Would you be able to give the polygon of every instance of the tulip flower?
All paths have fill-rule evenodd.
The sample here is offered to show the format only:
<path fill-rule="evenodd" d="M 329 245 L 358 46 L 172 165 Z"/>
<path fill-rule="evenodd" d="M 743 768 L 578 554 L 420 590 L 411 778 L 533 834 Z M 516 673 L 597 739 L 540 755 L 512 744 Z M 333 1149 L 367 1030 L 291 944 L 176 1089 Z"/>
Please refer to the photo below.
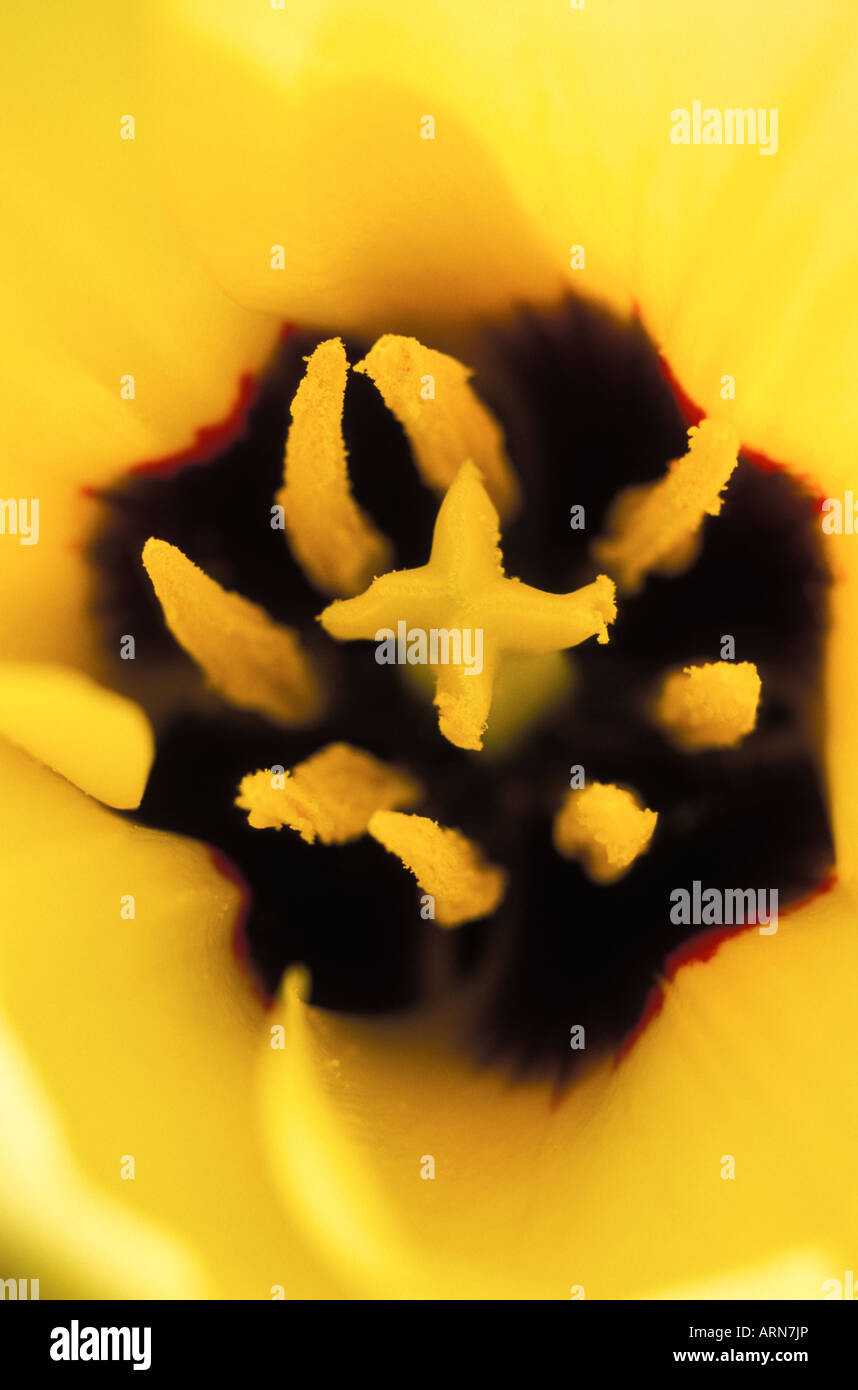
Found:
<path fill-rule="evenodd" d="M 71 10 L 3 17 L 3 259 L 6 271 L 0 635 L 0 920 L 0 1277 L 39 1278 L 42 1298 L 818 1298 L 855 1263 L 855 1050 L 858 554 L 852 527 L 822 527 L 821 500 L 851 498 L 858 419 L 854 152 L 858 21 L 851 6 L 656 0 L 651 5 L 363 0 L 180 0 L 126 8 L 85 0 Z M 693 884 L 782 892 L 776 930 L 671 924 L 669 890 Z M 480 669 L 419 660 L 421 637 L 480 630 Z M 373 641 L 403 620 L 403 662 L 376 662 Z M 715 877 L 737 863 L 760 872 L 741 884 Z"/>

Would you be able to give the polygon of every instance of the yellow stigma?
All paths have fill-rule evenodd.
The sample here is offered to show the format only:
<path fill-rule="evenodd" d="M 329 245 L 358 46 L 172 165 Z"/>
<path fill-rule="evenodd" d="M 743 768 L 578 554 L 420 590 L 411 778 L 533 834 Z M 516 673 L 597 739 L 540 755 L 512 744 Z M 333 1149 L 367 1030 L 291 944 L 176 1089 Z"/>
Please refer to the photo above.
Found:
<path fill-rule="evenodd" d="M 328 745 L 289 772 L 269 769 L 248 774 L 242 779 L 235 805 L 247 811 L 249 825 L 258 829 L 289 827 L 311 844 L 318 838 L 325 844 L 342 844 L 362 836 L 375 812 L 414 804 L 420 798 L 421 790 L 417 782 L 368 754 L 345 743 Z"/>
<path fill-rule="evenodd" d="M 590 878 L 601 885 L 615 882 L 625 874 L 632 864 L 648 847 L 656 826 L 657 812 L 643 808 L 640 798 L 634 793 L 616 785 L 593 782 L 580 789 L 570 790 L 554 820 L 553 837 L 555 848 L 563 857 L 579 859 Z"/>
<path fill-rule="evenodd" d="M 356 504 L 351 489 L 341 425 L 348 367 L 344 346 L 338 338 L 320 343 L 307 360 L 307 370 L 291 405 L 292 422 L 286 445 L 283 486 L 275 499 L 283 508 L 285 529 L 293 552 L 311 582 L 325 594 L 348 596 L 360 592 L 372 577 L 390 563 L 390 545 Z"/>
<path fill-rule="evenodd" d="M 496 910 L 505 892 L 506 876 L 502 870 L 486 863 L 476 846 L 457 830 L 442 827 L 427 817 L 393 811 L 378 811 L 369 819 L 369 833 L 390 852 L 398 856 L 426 894 L 433 896 L 435 919 L 440 926 L 451 927 L 488 915 Z"/>
<path fill-rule="evenodd" d="M 655 710 L 655 718 L 680 747 L 688 751 L 734 747 L 755 728 L 761 683 L 756 666 L 749 662 L 721 661 L 700 666 L 690 666 L 666 676 Z"/>
<path fill-rule="evenodd" d="M 472 633 L 475 650 L 479 633 L 480 661 L 467 665 L 464 660 L 433 663 L 440 730 L 457 747 L 481 749 L 491 703 L 495 674 L 506 653 L 543 654 L 571 647 L 593 636 L 603 643 L 608 640 L 607 624 L 615 619 L 614 584 L 604 575 L 571 594 L 549 594 L 505 576 L 499 544 L 498 515 L 472 461 L 463 463 L 438 512 L 429 562 L 420 568 L 388 573 L 376 579 L 361 596 L 331 604 L 319 617 L 327 633 L 340 640 L 381 640 L 379 633 L 396 632 L 402 623 L 407 631 Z"/>
<path fill-rule="evenodd" d="M 706 515 L 718 515 L 722 505 L 721 494 L 737 464 L 738 439 L 732 425 L 709 419 L 688 430 L 689 450 L 684 456 L 670 463 L 665 477 L 654 483 L 628 488 L 614 500 L 606 522 L 609 534 L 593 543 L 594 560 L 614 576 L 621 591 L 633 594 L 639 590 L 646 574 L 652 571 L 672 575 L 682 572 L 696 556 L 701 528 Z"/>
<path fill-rule="evenodd" d="M 419 472 L 426 483 L 441 495 L 451 486 L 464 459 L 470 458 L 480 470 L 487 491 L 500 515 L 505 518 L 513 511 L 518 498 L 517 481 L 506 453 L 502 431 L 494 417 L 469 385 L 470 370 L 454 358 L 423 345 L 417 339 L 389 334 L 382 336 L 354 370 L 368 375 L 408 435 Z"/>
<path fill-rule="evenodd" d="M 177 547 L 152 537 L 145 544 L 141 557 L 172 633 L 205 674 L 214 689 L 231 704 L 266 715 L 276 721 L 290 725 L 308 723 L 321 712 L 321 698 L 313 669 L 294 632 L 273 622 L 261 608 L 236 593 L 226 591 L 187 558 Z"/>

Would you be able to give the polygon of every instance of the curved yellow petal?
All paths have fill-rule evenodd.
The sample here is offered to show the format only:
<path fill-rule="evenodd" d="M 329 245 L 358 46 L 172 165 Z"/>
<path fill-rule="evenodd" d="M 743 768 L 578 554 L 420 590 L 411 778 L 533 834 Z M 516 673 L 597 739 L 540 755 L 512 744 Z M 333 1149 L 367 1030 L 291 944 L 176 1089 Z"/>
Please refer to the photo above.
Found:
<path fill-rule="evenodd" d="M 263 1117 L 284 1200 L 301 1211 L 333 1262 L 345 1271 L 364 1265 L 367 1292 L 395 1297 L 402 1288 L 422 1297 L 568 1298 L 576 1285 L 590 1298 L 651 1297 L 663 1290 L 740 1278 L 756 1267 L 758 1296 L 822 1297 L 820 1270 L 835 1278 L 852 1261 L 858 1221 L 854 1179 L 858 1134 L 854 1109 L 843 1103 L 851 1088 L 856 951 L 853 899 L 837 889 L 781 921 L 775 936 L 746 932 L 722 946 L 713 960 L 685 965 L 666 988 L 661 1012 L 617 1067 L 603 1061 L 564 1095 L 469 1063 L 450 1016 L 364 1022 L 305 1007 L 295 995 L 285 998 L 286 1056 L 262 1062 Z M 339 1212 L 352 1206 L 355 1175 L 360 1175 L 360 1259 L 339 1224 Z M 825 1028 L 808 1018 L 808 997 L 826 999 Z M 796 1279 L 795 1250 L 807 1253 Z M 322 1151 L 324 1165 L 309 1162 Z"/>
<path fill-rule="evenodd" d="M 0 536 L 0 585 L 16 599 L 0 607 L 0 647 L 5 656 L 57 660 L 97 670 L 97 636 L 85 620 L 92 594 L 82 546 L 100 518 L 96 502 L 81 491 L 117 477 L 124 468 L 187 448 L 200 428 L 228 417 L 244 374 L 259 370 L 277 341 L 279 323 L 243 309 L 217 285 L 182 238 L 160 196 L 152 114 L 160 96 L 140 71 L 146 14 L 135 6 L 120 14 L 105 0 L 84 0 L 72 11 L 59 8 L 44 25 L 31 10 L 9 10 L 3 15 L 0 70 L 6 113 L 0 138 L 0 177 L 8 195 L 0 233 L 0 261 L 14 270 L 5 284 L 0 408 L 4 419 L 2 498 L 40 500 L 40 536 L 32 547 Z"/>
<path fill-rule="evenodd" d="M 154 755 L 154 738 L 147 716 L 134 702 L 99 686 L 81 672 L 55 664 L 0 662 L 0 734 L 53 768 L 83 790 L 108 805 L 122 809 L 137 808 L 142 797 Z"/>
<path fill-rule="evenodd" d="M 853 155 L 858 122 L 858 15 L 852 7 L 833 0 L 809 11 L 793 5 L 787 14 L 770 0 L 740 23 L 736 6 L 713 6 L 702 24 L 699 15 L 672 3 L 658 7 L 683 54 L 681 84 L 665 63 L 657 64 L 646 110 L 660 114 L 701 97 L 703 105 L 778 111 L 778 152 L 761 157 L 760 144 L 743 148 L 682 146 L 658 152 L 646 190 L 634 289 L 644 322 L 665 353 L 684 388 L 707 412 L 729 409 L 743 443 L 816 478 L 849 472 L 858 416 L 853 385 L 858 364 L 858 329 L 852 309 L 858 289 L 858 253 L 850 231 L 858 204 Z"/>
<path fill-rule="evenodd" d="M 265 1171 L 250 1096 L 257 1048 L 270 1032 L 267 1014 L 240 962 L 234 937 L 242 890 L 216 869 L 207 846 L 132 825 L 109 812 L 8 744 L 0 744 L 0 798 L 4 828 L 0 859 L 0 1001 L 6 1025 L 24 1049 L 37 1086 L 54 1112 L 49 1134 L 32 1133 L 33 1153 L 49 1180 L 40 1193 L 46 1218 L 30 1230 L 12 1229 L 21 1258 L 49 1252 L 50 1264 L 41 1297 L 82 1290 L 71 1244 L 75 1217 L 64 1209 L 71 1196 L 86 1199 L 80 1216 L 97 1222 L 85 1246 L 85 1286 L 97 1295 L 148 1294 L 159 1262 L 177 1292 L 184 1273 L 178 1247 L 158 1242 L 157 1232 L 167 1232 L 190 1256 L 214 1296 L 269 1299 L 274 1285 L 308 1296 L 332 1289 L 279 1213 Z M 151 1229 L 141 1265 L 135 1265 L 136 1236 L 142 1224 Z M 68 1163 L 51 1136 L 59 1125 L 67 1138 Z M 56 1220 L 57 1239 L 51 1246 L 45 1224 Z M 30 1122 L 45 1105 L 18 1112 Z M 130 1244 L 119 1244 L 124 1222 Z"/>
<path fill-rule="evenodd" d="M 339 330 L 420 332 L 421 325 L 453 324 L 507 308 L 511 295 L 544 301 L 557 298 L 562 283 L 539 232 L 487 151 L 469 108 L 484 105 L 484 66 L 492 67 L 496 28 L 510 38 L 509 15 L 493 13 L 492 30 L 477 47 L 477 30 L 486 28 L 477 10 L 467 23 L 452 5 L 430 4 L 420 17 L 389 4 L 316 3 L 300 0 L 279 11 L 266 4 L 253 11 L 233 0 L 171 0 L 153 10 L 150 79 L 159 89 L 158 156 L 169 178 L 171 206 L 202 260 L 241 304 Z M 425 33 L 432 32 L 435 55 L 427 70 Z M 510 123 L 500 115 L 498 138 Z"/>
<path fill-rule="evenodd" d="M 288 1040 L 284 1049 L 266 1049 L 259 1064 L 257 1097 L 262 1111 L 261 1129 L 267 1151 L 272 1179 L 284 1203 L 303 1226 L 305 1238 L 325 1253 L 346 1280 L 364 1294 L 367 1285 L 380 1293 L 386 1286 L 386 1260 L 389 1249 L 398 1251 L 397 1266 L 402 1276 L 397 1297 L 406 1295 L 414 1280 L 408 1248 L 401 1242 L 390 1214 L 377 1191 L 370 1167 L 356 1151 L 344 1152 L 339 1117 L 305 1073 L 308 1053 L 313 1051 L 304 1004 L 311 985 L 305 971 L 299 968 L 288 971 L 282 986 L 283 1008 L 275 1015 Z M 340 1060 L 330 1052 L 323 1063 L 333 1071 L 340 1069 Z M 296 1103 L 298 1107 L 293 1122 L 286 1106 Z M 325 1220 L 319 1224 L 317 1207 L 325 1208 Z"/>
<path fill-rule="evenodd" d="M 89 1181 L 74 1159 L 47 1094 L 19 1044 L 0 1021 L 0 1122 L 4 1138 L 0 1159 L 0 1216 L 4 1269 L 26 1271 L 28 1297 L 201 1298 L 212 1291 L 204 1271 L 177 1239 Z M 28 1280 L 37 1280 L 38 1292 L 33 1294 Z"/>

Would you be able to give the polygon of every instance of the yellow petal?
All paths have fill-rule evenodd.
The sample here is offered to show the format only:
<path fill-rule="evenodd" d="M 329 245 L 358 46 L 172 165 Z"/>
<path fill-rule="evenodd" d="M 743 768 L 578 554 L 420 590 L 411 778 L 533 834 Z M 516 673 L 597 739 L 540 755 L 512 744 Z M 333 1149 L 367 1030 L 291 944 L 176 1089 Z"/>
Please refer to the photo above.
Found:
<path fill-rule="evenodd" d="M 28 1288 L 28 1297 L 195 1298 L 210 1296 L 212 1290 L 204 1271 L 179 1240 L 89 1181 L 74 1158 L 44 1089 L 19 1044 L 0 1022 L 0 1110 L 4 1139 L 0 1163 L 0 1225 L 6 1269 L 37 1270 L 38 1294 Z"/>
<path fill-rule="evenodd" d="M 340 743 L 329 745 L 288 772 L 275 773 L 270 769 L 249 774 L 242 779 L 236 804 L 247 811 L 249 824 L 255 828 L 280 828 L 287 825 L 311 845 L 318 836 L 324 844 L 343 844 L 364 834 L 374 812 L 413 804 L 421 794 L 420 786 L 412 779 L 361 750 Z"/>
<path fill-rule="evenodd" d="M 809 1290 L 817 1297 L 821 1296 L 827 1281 L 831 1276 L 826 1260 L 818 1251 L 810 1249 L 790 1250 L 773 1260 L 748 1263 L 726 1277 L 704 1278 L 685 1285 L 659 1289 L 650 1296 L 655 1299 L 674 1301 L 698 1300 L 707 1302 L 728 1300 L 807 1299 Z"/>
<path fill-rule="evenodd" d="M 429 818 L 395 811 L 381 810 L 373 814 L 368 824 L 369 833 L 390 852 L 397 855 L 416 879 L 420 887 L 433 898 L 434 917 L 440 926 L 451 927 L 491 914 L 499 905 L 505 891 L 506 877 L 503 871 L 486 863 L 476 846 L 458 831 L 440 826 Z"/>
<path fill-rule="evenodd" d="M 150 54 L 159 97 L 158 155 L 169 180 L 171 204 L 197 254 L 239 303 L 306 322 L 371 332 L 419 331 L 422 324 L 455 323 L 505 309 L 514 290 L 522 298 L 557 299 L 561 278 L 543 249 L 544 238 L 487 152 L 471 108 L 485 105 L 481 63 L 492 58 L 494 35 L 475 45 L 481 21 L 465 24 L 452 6 L 431 5 L 419 21 L 391 4 L 328 7 L 299 0 L 280 13 L 266 4 L 253 11 L 230 1 L 180 0 L 158 12 Z M 434 34 L 435 56 L 427 70 L 424 20 Z M 421 138 L 426 113 L 435 120 L 436 139 Z M 492 23 L 509 34 L 508 16 L 501 14 Z M 189 70 L 195 73 L 193 96 L 186 81 Z"/>
<path fill-rule="evenodd" d="M 134 702 L 100 687 L 85 674 L 58 665 L 2 662 L 0 666 L 0 733 L 93 796 L 111 806 L 128 810 L 140 804 L 154 754 L 154 740 L 149 720 Z"/>
<path fill-rule="evenodd" d="M 776 0 L 765 0 L 745 25 L 739 23 L 740 6 L 719 7 L 704 25 L 672 3 L 659 9 L 683 55 L 681 84 L 665 62 L 655 64 L 645 107 L 654 118 L 697 97 L 716 107 L 777 108 L 779 129 L 778 153 L 761 157 L 758 147 L 657 147 L 651 139 L 652 162 L 634 289 L 646 327 L 665 351 L 682 385 L 707 413 L 724 408 L 725 376 L 734 378 L 735 400 L 729 408 L 742 443 L 819 480 L 833 470 L 848 477 L 858 416 L 853 386 L 858 365 L 858 327 L 851 309 L 858 289 L 858 254 L 848 228 L 855 220 L 858 196 L 850 158 L 858 125 L 858 13 L 834 0 L 810 11 L 792 10 L 789 24 L 779 24 Z"/>
<path fill-rule="evenodd" d="M 287 439 L 283 488 L 277 494 L 276 502 L 283 507 L 286 531 L 294 554 L 310 580 L 325 593 L 347 597 L 360 592 L 379 571 L 389 566 L 390 545 L 356 504 L 351 491 L 341 424 L 348 366 L 342 341 L 336 338 L 320 344 L 307 360 L 307 371 L 291 405 L 292 422 Z"/>
<path fill-rule="evenodd" d="M 553 839 L 556 848 L 565 858 L 581 857 L 590 877 L 597 882 L 606 884 L 614 882 L 621 878 L 639 855 L 647 849 L 655 829 L 657 814 L 641 805 L 640 799 L 635 793 L 615 785 L 592 782 L 582 788 L 570 790 L 554 820 Z"/>
<path fill-rule="evenodd" d="M 759 0 L 750 14 L 743 0 L 689 7 L 684 0 L 587 6 L 580 11 L 552 0 L 492 8 L 490 26 L 478 5 L 464 17 L 456 0 L 431 0 L 406 13 L 397 0 L 345 1 L 330 9 L 311 0 L 291 0 L 287 17 L 262 5 L 253 15 L 229 0 L 181 0 L 159 18 L 154 53 L 162 100 L 159 148 L 188 237 L 239 301 L 320 322 L 378 332 L 471 323 L 483 313 L 552 299 L 560 284 L 628 313 L 634 303 L 685 387 L 709 414 L 721 405 L 724 376 L 735 377 L 734 423 L 743 443 L 815 472 L 834 460 L 847 472 L 858 419 L 852 386 L 858 369 L 858 327 L 851 311 L 858 281 L 858 257 L 851 231 L 858 203 L 852 168 L 858 82 L 858 14 L 835 0 L 792 10 L 785 24 L 780 0 Z M 761 155 L 762 145 L 678 146 L 671 141 L 672 111 L 701 104 L 779 111 L 777 152 Z M 270 244 L 285 247 L 284 269 L 270 269 Z M 192 96 L 183 75 L 195 72 Z"/>
<path fill-rule="evenodd" d="M 253 709 L 285 724 L 301 724 L 313 718 L 320 710 L 320 694 L 312 667 L 294 632 L 273 622 L 262 609 L 236 593 L 226 591 L 172 545 L 150 537 L 143 550 L 143 561 L 173 635 L 203 670 L 214 688 L 229 702 L 241 708 Z"/>
<path fill-rule="evenodd" d="M 851 1087 L 856 955 L 853 899 L 835 890 L 780 922 L 777 934 L 740 933 L 705 964 L 688 963 L 666 987 L 662 1010 L 618 1067 L 602 1062 L 560 1098 L 545 1084 L 513 1082 L 502 1071 L 475 1068 L 466 1056 L 459 1024 L 449 1015 L 375 1021 L 348 1019 L 286 999 L 287 1054 L 283 1068 L 263 1059 L 263 1115 L 285 1202 L 298 1207 L 337 1268 L 353 1270 L 359 1262 L 371 1293 L 428 1297 L 569 1298 L 572 1286 L 582 1286 L 588 1298 L 634 1298 L 701 1283 L 739 1279 L 751 1265 L 758 1270 L 757 1296 L 822 1297 L 820 1270 L 834 1278 L 851 1265 L 858 1220 L 854 1181 L 858 1128 L 842 1104 Z M 345 1206 L 361 1224 L 361 1260 L 338 1222 Z M 808 998 L 826 1000 L 826 1027 L 808 1025 Z M 735 1180 L 720 1175 L 730 1154 L 735 1160 Z M 353 1205 L 353 1175 L 366 1199 Z M 801 1274 L 796 1275 L 795 1250 L 804 1251 Z M 789 1058 L 789 1087 L 782 1080 L 783 1058 Z M 319 1143 L 325 1164 L 310 1165 Z"/>
<path fill-rule="evenodd" d="M 2 497 L 40 500 L 40 536 L 33 547 L 0 536 L 0 584 L 17 598 L 0 607 L 0 647 L 6 657 L 56 660 L 98 671 L 98 635 L 90 617 L 92 598 L 83 545 L 101 518 L 96 503 L 80 489 L 113 480 L 127 467 L 187 448 L 199 429 L 229 416 L 244 376 L 261 369 L 276 342 L 281 324 L 240 307 L 206 272 L 164 208 L 153 138 L 152 112 L 160 97 L 140 71 L 147 15 L 133 7 L 119 16 L 106 0 L 82 0 L 73 13 L 60 9 L 45 26 L 24 10 L 4 16 L 0 71 L 7 118 L 0 136 L 0 178 L 11 194 L 0 231 L 0 260 L 16 269 L 6 285 L 0 399 L 4 425 Z M 135 117 L 135 140 L 121 138 L 125 116 Z M 128 378 L 133 378 L 135 395 L 127 396 Z"/>
<path fill-rule="evenodd" d="M 755 728 L 762 681 L 753 662 L 720 661 L 699 666 L 690 666 L 666 676 L 655 709 L 655 718 L 681 747 L 691 751 L 713 748 L 734 748 Z"/>
<path fill-rule="evenodd" d="M 303 1006 L 311 986 L 305 972 L 299 968 L 287 972 L 281 988 L 283 1006 L 274 1016 L 280 1029 L 289 1030 L 288 1046 L 282 1050 L 265 1049 L 259 1065 L 260 1128 L 270 1156 L 272 1177 L 283 1202 L 302 1224 L 307 1241 L 324 1253 L 363 1297 L 368 1286 L 382 1295 L 389 1286 L 385 1255 L 391 1247 L 399 1252 L 398 1264 L 402 1277 L 396 1296 L 406 1296 L 411 1290 L 413 1275 L 407 1247 L 403 1247 L 380 1195 L 376 1191 L 371 1168 L 351 1148 L 348 1157 L 355 1165 L 343 1164 L 342 1134 L 338 1118 L 307 1072 L 306 1062 L 313 1045 L 307 1031 L 309 1019 Z M 333 1071 L 340 1067 L 339 1058 L 330 1053 L 324 1061 Z M 323 1206 L 330 1221 L 318 1222 L 317 1207 Z M 290 1121 L 289 1105 L 296 1104 L 295 1122 Z M 379 1258 L 379 1237 L 386 1253 Z M 337 1235 L 331 1240 L 331 1227 Z"/>
<path fill-rule="evenodd" d="M 255 1130 L 251 1097 L 253 1060 L 261 1041 L 269 1044 L 269 1019 L 238 959 L 233 935 L 243 896 L 239 887 L 215 869 L 207 846 L 138 827 L 112 814 L 6 743 L 0 749 L 0 791 L 4 828 L 0 859 L 0 1002 L 6 1025 L 16 1035 L 37 1088 L 35 1100 L 11 1098 L 19 1122 L 44 1126 L 32 1134 L 32 1159 L 43 1165 L 42 1220 L 33 1226 L 26 1215 L 35 1194 L 24 1186 L 25 1209 L 12 1226 L 17 1248 L 31 1261 L 44 1250 L 51 1259 L 41 1298 L 87 1290 L 93 1296 L 148 1295 L 158 1267 L 172 1278 L 165 1292 L 179 1293 L 199 1266 L 208 1291 L 220 1297 L 270 1298 L 275 1283 L 291 1292 L 331 1291 L 289 1225 L 278 1213 Z M 26 1131 L 13 1151 L 10 1180 L 26 1160 Z M 72 1242 L 78 1220 L 97 1222 L 76 1251 Z M 52 1107 L 50 1127 L 40 1118 L 46 1103 Z M 78 1214 L 66 1205 L 79 1197 L 85 1202 Z M 61 1128 L 68 1148 L 53 1137 Z"/>
<path fill-rule="evenodd" d="M 453 357 L 424 346 L 418 339 L 386 334 L 376 342 L 368 355 L 354 369 L 371 377 L 384 400 L 406 431 L 419 469 L 425 482 L 441 495 L 452 485 L 465 459 L 471 459 L 481 473 L 488 494 L 502 518 L 510 515 L 518 498 L 518 485 L 504 446 L 502 429 L 468 383 L 472 372 Z"/>

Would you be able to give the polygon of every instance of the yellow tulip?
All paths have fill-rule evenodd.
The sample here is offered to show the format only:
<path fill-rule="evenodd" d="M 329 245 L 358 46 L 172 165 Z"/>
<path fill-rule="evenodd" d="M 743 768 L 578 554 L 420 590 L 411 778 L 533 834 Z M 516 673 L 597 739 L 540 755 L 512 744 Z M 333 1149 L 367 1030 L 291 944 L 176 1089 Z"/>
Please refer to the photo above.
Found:
<path fill-rule="evenodd" d="M 0 1275 L 40 1277 L 42 1297 L 415 1298 L 821 1297 L 822 1283 L 854 1265 L 857 1230 L 854 1029 L 858 737 L 851 708 L 858 669 L 858 544 L 851 534 L 823 536 L 833 578 L 825 656 L 825 751 L 838 876 L 831 889 L 783 918 L 776 936 L 740 932 L 711 955 L 667 966 L 658 1010 L 624 1054 L 602 1058 L 564 1091 L 474 1062 L 466 1042 L 476 1000 L 464 989 L 402 1015 L 366 1020 L 312 1006 L 301 971 L 289 971 L 272 1010 L 256 992 L 239 947 L 248 889 L 205 844 L 134 823 L 153 753 L 152 730 L 99 645 L 97 581 L 85 549 L 105 519 L 98 492 L 143 464 L 187 454 L 245 399 L 240 383 L 263 372 L 288 322 L 379 342 L 361 366 L 398 416 L 409 353 L 384 377 L 383 334 L 417 338 L 447 360 L 458 411 L 446 435 L 412 440 L 420 475 L 450 498 L 462 435 L 485 454 L 471 575 L 494 566 L 495 523 L 519 499 L 500 441 L 461 369 L 484 323 L 513 325 L 520 306 L 547 313 L 572 292 L 645 329 L 686 396 L 742 443 L 836 498 L 849 486 L 858 425 L 854 143 L 858 86 L 858 15 L 851 4 L 666 0 L 602 5 L 304 0 L 247 6 L 238 0 L 165 0 L 140 8 L 86 0 L 43 21 L 23 6 L 3 16 L 0 67 L 13 126 L 0 141 L 6 204 L 0 248 L 11 282 L 4 336 L 4 499 L 40 500 L 38 544 L 0 535 L 0 794 L 3 804 L 0 931 Z M 288 723 L 322 718 L 319 673 L 293 633 L 201 572 L 155 535 L 146 560 L 172 631 L 227 698 Z M 242 794 L 267 836 L 317 829 L 326 848 L 368 829 L 447 893 L 455 871 L 494 904 L 505 879 L 466 838 L 411 812 L 406 736 L 401 771 L 372 765 L 380 788 L 341 807 L 341 770 L 369 754 L 327 754 L 324 776 L 291 775 L 291 822 L 248 766 Z M 359 552 L 345 571 L 314 549 L 318 587 L 353 606 L 387 545 L 352 499 L 330 414 L 334 378 L 311 398 L 310 423 L 325 416 L 324 467 L 337 518 Z M 695 104 L 778 112 L 778 147 L 675 144 L 675 113 Z M 595 609 L 573 636 L 536 589 L 527 592 L 547 636 L 536 658 L 607 629 L 612 597 L 567 595 Z M 492 668 L 466 717 L 468 747 L 516 717 Z M 279 494 L 289 526 L 307 536 L 308 496 L 292 476 Z M 533 676 L 538 702 L 558 685 L 554 663 Z M 470 885 L 452 916 L 468 919 Z M 226 661 L 216 635 L 236 638 Z"/>

